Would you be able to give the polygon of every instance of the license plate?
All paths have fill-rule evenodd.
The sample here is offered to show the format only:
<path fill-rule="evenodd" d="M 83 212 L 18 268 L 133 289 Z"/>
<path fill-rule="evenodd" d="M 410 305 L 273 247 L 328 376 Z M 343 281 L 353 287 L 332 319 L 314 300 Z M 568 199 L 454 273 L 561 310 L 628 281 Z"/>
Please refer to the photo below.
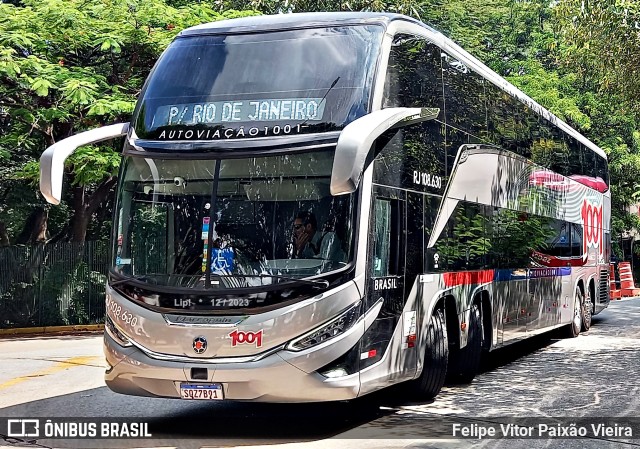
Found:
<path fill-rule="evenodd" d="M 180 383 L 181 399 L 194 400 L 220 400 L 224 399 L 222 384 L 196 384 Z"/>

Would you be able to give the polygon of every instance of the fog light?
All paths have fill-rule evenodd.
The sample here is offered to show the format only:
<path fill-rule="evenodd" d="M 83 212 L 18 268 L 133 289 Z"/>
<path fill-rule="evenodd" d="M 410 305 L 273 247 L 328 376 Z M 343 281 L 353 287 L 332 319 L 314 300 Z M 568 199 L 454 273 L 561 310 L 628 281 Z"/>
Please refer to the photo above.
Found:
<path fill-rule="evenodd" d="M 343 377 L 349 375 L 349 373 L 343 368 L 338 368 L 325 372 L 323 372 L 322 375 L 328 378 L 334 378 Z"/>

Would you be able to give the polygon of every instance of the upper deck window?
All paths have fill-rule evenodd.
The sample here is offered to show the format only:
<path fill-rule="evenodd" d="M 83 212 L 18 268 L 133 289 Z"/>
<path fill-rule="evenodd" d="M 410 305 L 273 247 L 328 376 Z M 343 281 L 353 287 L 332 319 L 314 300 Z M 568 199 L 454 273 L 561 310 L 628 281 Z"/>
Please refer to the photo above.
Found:
<path fill-rule="evenodd" d="M 373 73 L 384 29 L 379 25 L 310 29 L 239 35 L 206 35 L 176 39 L 163 54 L 150 76 L 135 113 L 134 122 L 137 136 L 144 139 L 167 140 L 217 140 L 258 137 L 338 130 L 368 112 Z"/>

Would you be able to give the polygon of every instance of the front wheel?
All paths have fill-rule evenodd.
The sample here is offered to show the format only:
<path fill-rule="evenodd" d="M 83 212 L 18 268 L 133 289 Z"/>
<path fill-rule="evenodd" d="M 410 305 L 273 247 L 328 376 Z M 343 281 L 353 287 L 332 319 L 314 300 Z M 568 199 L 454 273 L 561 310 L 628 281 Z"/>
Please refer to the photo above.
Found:
<path fill-rule="evenodd" d="M 423 368 L 421 375 L 416 379 L 411 382 L 412 391 L 420 399 L 426 400 L 434 398 L 440 391 L 445 381 L 449 354 L 447 333 L 444 314 L 442 309 L 436 309 L 431 316 L 427 332 Z"/>

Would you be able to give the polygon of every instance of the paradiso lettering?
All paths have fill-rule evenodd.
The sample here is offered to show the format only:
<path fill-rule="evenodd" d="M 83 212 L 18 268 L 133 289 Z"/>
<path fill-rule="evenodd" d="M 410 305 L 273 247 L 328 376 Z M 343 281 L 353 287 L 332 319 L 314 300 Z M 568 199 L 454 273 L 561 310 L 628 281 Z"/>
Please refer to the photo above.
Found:
<path fill-rule="evenodd" d="M 603 209 L 602 204 L 598 205 L 592 203 L 585 199 L 582 207 L 581 214 L 583 222 L 584 237 L 583 240 L 583 254 L 586 255 L 588 251 L 588 248 L 597 248 L 599 256 L 603 254 Z"/>

